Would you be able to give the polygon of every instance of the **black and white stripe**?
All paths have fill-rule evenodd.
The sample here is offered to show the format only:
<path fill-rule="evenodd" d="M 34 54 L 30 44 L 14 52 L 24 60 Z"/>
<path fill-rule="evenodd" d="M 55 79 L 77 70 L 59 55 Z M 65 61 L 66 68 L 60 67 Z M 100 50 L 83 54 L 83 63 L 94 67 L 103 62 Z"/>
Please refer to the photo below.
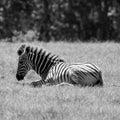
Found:
<path fill-rule="evenodd" d="M 47 53 L 45 50 L 41 49 L 39 50 L 36 48 L 24 45 L 22 45 L 18 50 L 19 59 L 17 72 L 16 77 L 19 80 L 23 80 L 28 71 L 31 69 L 35 70 L 41 77 L 42 78 L 42 82 L 40 82 L 41 86 L 43 84 L 47 84 L 54 85 L 62 83 L 69 83 L 74 85 L 89 86 L 93 86 L 97 85 L 102 86 L 103 84 L 102 76 L 101 71 L 99 68 L 94 65 L 90 64 L 67 64 L 61 59 L 57 56 L 50 53 Z"/>
<path fill-rule="evenodd" d="M 58 84 L 64 82 L 66 82 L 74 85 L 89 86 L 95 86 L 95 85 L 99 86 L 103 86 L 102 74 L 100 69 L 96 66 L 92 64 L 73 64 L 67 65 L 66 63 L 62 62 L 59 63 L 55 65 L 51 68 L 47 77 L 45 80 L 46 82 L 52 84 L 50 85 Z"/>

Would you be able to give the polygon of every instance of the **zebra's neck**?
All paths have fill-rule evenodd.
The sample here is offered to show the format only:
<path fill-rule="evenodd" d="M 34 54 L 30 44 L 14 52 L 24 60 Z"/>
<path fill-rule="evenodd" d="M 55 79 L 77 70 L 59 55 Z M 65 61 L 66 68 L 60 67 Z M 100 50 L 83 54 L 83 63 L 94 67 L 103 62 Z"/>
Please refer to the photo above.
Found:
<path fill-rule="evenodd" d="M 42 49 L 39 51 L 36 50 L 38 49 L 34 50 L 33 52 L 30 56 L 30 62 L 31 60 L 33 70 L 37 71 L 35 72 L 37 73 L 41 76 L 43 80 L 45 79 L 49 71 L 52 66 L 59 62 L 65 62 L 57 57 L 59 56 L 51 55 L 51 53 L 45 53 L 47 52 L 42 50 Z"/>

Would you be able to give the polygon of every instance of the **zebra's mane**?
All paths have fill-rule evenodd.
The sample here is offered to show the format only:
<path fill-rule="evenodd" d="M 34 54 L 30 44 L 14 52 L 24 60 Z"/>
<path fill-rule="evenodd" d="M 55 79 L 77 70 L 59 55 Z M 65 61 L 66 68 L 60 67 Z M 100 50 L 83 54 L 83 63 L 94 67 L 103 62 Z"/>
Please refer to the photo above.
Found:
<path fill-rule="evenodd" d="M 47 51 L 42 49 L 44 48 L 39 49 L 36 47 L 27 46 L 26 49 L 26 50 L 29 49 L 29 51 L 27 51 L 31 54 L 38 55 L 40 56 L 41 54 L 44 58 L 45 56 L 47 60 L 48 59 L 52 62 L 64 62 L 64 60 L 59 58 L 60 57 L 56 55 L 51 53 L 52 52 L 45 52 Z"/>
<path fill-rule="evenodd" d="M 25 47 L 27 47 L 23 44 L 24 45 L 21 45 L 17 52 L 17 53 L 19 56 L 22 55 L 25 51 Z"/>

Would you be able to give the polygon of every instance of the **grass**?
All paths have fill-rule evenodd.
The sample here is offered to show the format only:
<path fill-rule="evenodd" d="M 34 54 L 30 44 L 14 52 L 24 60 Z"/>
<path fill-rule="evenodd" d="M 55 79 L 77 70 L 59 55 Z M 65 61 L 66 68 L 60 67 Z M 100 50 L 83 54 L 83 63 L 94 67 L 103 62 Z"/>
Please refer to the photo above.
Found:
<path fill-rule="evenodd" d="M 104 83 L 104 87 L 102 88 L 93 87 L 93 88 L 88 87 L 84 88 L 68 86 L 60 87 L 52 86 L 39 88 L 35 88 L 28 86 L 23 86 L 17 83 L 17 81 L 15 77 L 17 65 L 17 61 L 18 57 L 16 52 L 21 43 L 6 43 L 0 42 L 0 56 L 1 54 L 0 61 L 0 120 L 116 120 L 120 119 L 120 66 L 120 45 L 116 43 L 75 43 L 67 43 L 61 42 L 51 43 L 53 42 L 47 43 L 37 43 L 39 42 L 32 43 L 28 43 L 30 44 L 44 48 L 49 51 L 58 55 L 69 63 L 74 63 L 78 62 L 82 63 L 89 62 L 93 63 L 99 66 L 102 70 Z M 40 80 L 39 76 L 32 71 L 26 76 L 24 82 L 31 82 L 35 80 Z"/>

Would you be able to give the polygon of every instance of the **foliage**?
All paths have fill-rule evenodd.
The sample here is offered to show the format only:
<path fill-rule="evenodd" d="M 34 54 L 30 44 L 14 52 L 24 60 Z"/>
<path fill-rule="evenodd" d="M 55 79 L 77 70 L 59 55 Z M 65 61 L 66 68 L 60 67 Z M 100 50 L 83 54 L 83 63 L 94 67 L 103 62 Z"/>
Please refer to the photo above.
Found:
<path fill-rule="evenodd" d="M 120 4 L 118 0 L 110 1 L 112 0 L 98 0 L 100 1 L 94 0 L 53 0 L 18 0 L 3 0 L 0 4 L 0 29 L 1 33 L 0 33 L 2 37 L 10 37 L 14 35 L 14 31 L 24 32 L 22 33 L 24 34 L 29 30 L 37 31 L 39 34 L 39 40 L 47 41 L 52 40 L 67 40 L 71 41 L 78 40 L 96 40 L 96 39 L 101 41 L 110 40 L 114 39 L 115 41 L 119 41 L 120 37 L 120 20 L 119 22 L 120 16 Z"/>

